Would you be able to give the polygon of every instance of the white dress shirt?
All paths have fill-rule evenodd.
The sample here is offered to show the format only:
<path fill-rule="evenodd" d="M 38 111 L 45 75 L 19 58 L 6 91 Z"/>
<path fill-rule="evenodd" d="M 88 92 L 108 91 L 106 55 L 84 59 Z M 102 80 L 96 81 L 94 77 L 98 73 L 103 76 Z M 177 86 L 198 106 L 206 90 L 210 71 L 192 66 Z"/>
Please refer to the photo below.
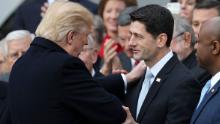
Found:
<path fill-rule="evenodd" d="M 220 79 L 220 72 L 216 73 L 211 79 L 211 86 L 209 90 L 213 88 L 215 85 Z"/>

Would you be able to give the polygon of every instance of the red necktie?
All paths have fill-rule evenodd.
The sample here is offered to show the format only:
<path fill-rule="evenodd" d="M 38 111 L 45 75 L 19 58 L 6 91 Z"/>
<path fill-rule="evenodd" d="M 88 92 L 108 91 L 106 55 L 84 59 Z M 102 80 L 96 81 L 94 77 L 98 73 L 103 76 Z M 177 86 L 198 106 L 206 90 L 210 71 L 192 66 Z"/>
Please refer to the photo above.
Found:
<path fill-rule="evenodd" d="M 134 66 L 138 65 L 140 61 L 138 60 L 136 60 Z"/>

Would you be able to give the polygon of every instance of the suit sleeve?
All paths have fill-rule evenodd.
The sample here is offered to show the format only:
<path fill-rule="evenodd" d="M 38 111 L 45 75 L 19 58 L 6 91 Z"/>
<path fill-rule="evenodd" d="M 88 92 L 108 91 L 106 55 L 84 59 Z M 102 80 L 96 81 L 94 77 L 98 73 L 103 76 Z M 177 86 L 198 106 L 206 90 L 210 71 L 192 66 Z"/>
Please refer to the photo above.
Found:
<path fill-rule="evenodd" d="M 63 80 L 64 84 L 63 89 L 63 100 L 66 105 L 75 110 L 86 119 L 91 122 L 99 124 L 99 123 L 106 124 L 118 124 L 124 122 L 125 118 L 126 118 L 126 114 L 122 107 L 122 105 L 118 99 L 104 90 L 104 88 L 94 81 L 82 62 L 78 60 L 79 61 L 74 61 L 72 59 L 68 60 L 64 67 L 63 72 Z"/>
<path fill-rule="evenodd" d="M 96 81 L 100 84 L 109 92 L 113 94 L 122 100 L 124 98 L 125 94 L 125 89 L 124 82 L 121 75 L 119 74 L 114 74 L 104 77 L 99 78 L 95 78 L 95 82 Z"/>
<path fill-rule="evenodd" d="M 173 94 L 169 99 L 170 99 L 168 105 L 168 113 L 166 119 L 166 123 L 164 124 L 189 124 L 193 112 L 196 106 L 199 99 L 200 93 L 200 86 L 198 82 L 192 78 L 187 77 L 183 77 L 185 78 L 181 80 L 184 81 L 177 87 Z"/>

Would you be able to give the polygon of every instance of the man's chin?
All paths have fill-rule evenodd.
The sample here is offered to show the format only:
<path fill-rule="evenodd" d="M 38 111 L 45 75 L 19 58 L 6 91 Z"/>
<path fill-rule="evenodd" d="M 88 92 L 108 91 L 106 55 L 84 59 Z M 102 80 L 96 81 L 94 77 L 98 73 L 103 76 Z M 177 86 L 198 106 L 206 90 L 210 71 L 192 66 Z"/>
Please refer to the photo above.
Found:
<path fill-rule="evenodd" d="M 134 55 L 133 54 L 133 58 L 136 60 L 141 60 L 141 57 Z"/>

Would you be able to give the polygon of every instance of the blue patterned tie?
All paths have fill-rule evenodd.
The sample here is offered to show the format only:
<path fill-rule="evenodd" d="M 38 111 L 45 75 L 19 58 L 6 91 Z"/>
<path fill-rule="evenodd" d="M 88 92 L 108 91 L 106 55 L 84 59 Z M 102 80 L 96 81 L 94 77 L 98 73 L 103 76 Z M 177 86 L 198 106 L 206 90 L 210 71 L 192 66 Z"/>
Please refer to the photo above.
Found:
<path fill-rule="evenodd" d="M 198 104 L 197 103 L 197 108 L 198 108 L 202 101 L 205 95 L 209 90 L 211 85 L 211 80 L 208 80 L 202 90 Z"/>

